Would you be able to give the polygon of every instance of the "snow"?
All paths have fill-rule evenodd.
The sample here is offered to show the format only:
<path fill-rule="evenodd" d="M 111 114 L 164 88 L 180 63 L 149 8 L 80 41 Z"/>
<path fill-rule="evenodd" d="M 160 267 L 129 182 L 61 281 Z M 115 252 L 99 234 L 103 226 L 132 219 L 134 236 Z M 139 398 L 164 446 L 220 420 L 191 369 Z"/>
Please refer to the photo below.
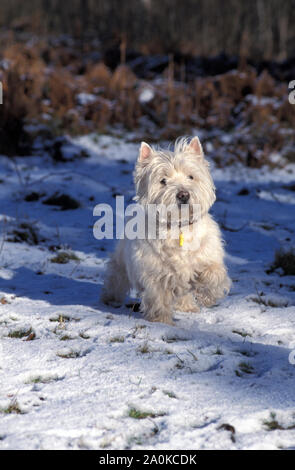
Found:
<path fill-rule="evenodd" d="M 281 276 L 280 272 L 266 273 L 278 248 L 289 246 L 294 238 L 294 193 L 285 186 L 294 180 L 294 165 L 274 170 L 264 168 L 259 170 L 236 166 L 220 169 L 211 165 L 217 188 L 217 199 L 212 212 L 222 228 L 227 251 L 226 259 L 233 282 L 231 294 L 218 305 L 199 314 L 175 313 L 176 327 L 146 321 L 127 307 L 112 309 L 99 303 L 99 294 L 108 253 L 114 249 L 114 241 L 95 240 L 92 231 L 94 222 L 93 207 L 102 201 L 114 205 L 116 193 L 124 195 L 127 204 L 133 197 L 132 172 L 139 144 L 126 141 L 128 136 L 89 135 L 72 139 L 66 149 L 67 155 L 75 156 L 84 148 L 90 158 L 74 158 L 64 163 L 54 163 L 47 155 L 10 159 L 0 156 L 0 200 L 1 204 L 0 269 L 0 449 L 264 449 L 295 448 L 295 403 L 294 390 L 295 366 L 287 360 L 295 344 L 295 299 L 294 276 Z M 79 209 L 62 211 L 57 207 L 41 203 L 58 191 L 67 194 L 80 202 Z M 38 244 L 8 241 L 23 223 L 32 226 L 39 239 Z M 61 250 L 77 256 L 64 264 L 51 262 Z M 151 415 L 141 420 L 128 416 L 132 408 Z M 33 191 L 39 194 L 39 200 L 28 202 L 23 199 Z M 265 423 L 276 420 L 280 426 L 273 430 Z M 17 403 L 20 413 L 8 412 L 9 407 Z M 235 427 L 235 434 L 223 428 L 223 423 Z M 245 186 L 250 193 L 237 195 Z"/>
<path fill-rule="evenodd" d="M 86 105 L 94 103 L 97 99 L 98 98 L 94 95 L 90 93 L 87 93 L 83 92 L 78 94 L 77 97 L 78 104 L 82 105 Z"/>
<path fill-rule="evenodd" d="M 155 91 L 153 87 L 147 84 L 143 86 L 142 87 L 139 94 L 139 99 L 140 103 L 147 103 L 154 99 L 155 95 Z"/>

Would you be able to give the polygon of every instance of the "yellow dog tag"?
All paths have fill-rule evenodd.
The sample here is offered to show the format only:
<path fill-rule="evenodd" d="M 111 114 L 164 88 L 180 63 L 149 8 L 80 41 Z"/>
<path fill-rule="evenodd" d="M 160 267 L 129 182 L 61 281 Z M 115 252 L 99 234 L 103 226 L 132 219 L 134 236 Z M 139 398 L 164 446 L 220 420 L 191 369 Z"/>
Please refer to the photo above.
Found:
<path fill-rule="evenodd" d="M 182 247 L 184 242 L 184 236 L 182 232 L 180 232 L 179 237 L 179 246 Z"/>

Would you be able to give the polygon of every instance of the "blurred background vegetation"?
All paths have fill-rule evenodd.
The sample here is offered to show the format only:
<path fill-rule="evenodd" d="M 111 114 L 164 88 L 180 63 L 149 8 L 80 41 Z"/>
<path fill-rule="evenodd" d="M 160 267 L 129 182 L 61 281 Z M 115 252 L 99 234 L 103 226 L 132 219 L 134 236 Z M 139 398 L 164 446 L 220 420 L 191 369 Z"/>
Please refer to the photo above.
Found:
<path fill-rule="evenodd" d="M 116 0 L 75 0 L 59 2 L 61 0 L 1 0 L 1 28 L 11 28 L 15 30 L 31 31 L 37 34 L 52 34 L 63 33 L 79 38 L 95 37 L 107 44 L 125 36 L 130 47 L 149 53 L 173 53 L 178 52 L 209 56 L 224 52 L 230 55 L 235 55 L 247 52 L 248 57 L 259 59 L 284 59 L 295 54 L 295 0 L 250 0 L 246 1 L 236 0 Z"/>
<path fill-rule="evenodd" d="M 221 166 L 238 160 L 249 166 L 278 165 L 285 161 L 271 157 L 274 151 L 291 161 L 295 161 L 295 107 L 288 102 L 288 83 L 295 78 L 295 0 L 181 0 L 65 0 L 61 2 L 57 0 L 1 0 L 0 13 L 0 79 L 3 84 L 4 103 L 0 107 L 0 153 L 11 156 L 33 154 L 36 140 L 57 160 L 63 160 L 62 149 L 64 136 L 95 132 L 132 131 L 136 140 L 171 140 L 182 134 L 190 134 L 194 128 L 213 144 L 215 162 Z M 230 133 L 230 140 L 223 136 Z"/>

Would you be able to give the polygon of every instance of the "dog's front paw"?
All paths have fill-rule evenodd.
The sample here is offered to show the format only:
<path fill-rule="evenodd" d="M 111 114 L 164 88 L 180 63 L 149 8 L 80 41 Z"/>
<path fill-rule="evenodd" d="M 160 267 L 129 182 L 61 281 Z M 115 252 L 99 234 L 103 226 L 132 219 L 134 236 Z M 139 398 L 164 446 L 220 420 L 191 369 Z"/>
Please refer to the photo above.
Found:
<path fill-rule="evenodd" d="M 179 311 L 186 312 L 190 312 L 197 313 L 201 312 L 199 307 L 195 301 L 193 295 L 189 294 L 185 296 L 178 299 L 175 305 L 175 309 Z"/>
<path fill-rule="evenodd" d="M 164 323 L 168 325 L 174 326 L 175 324 L 170 313 L 168 315 L 167 312 L 157 312 L 157 314 L 155 316 L 154 313 L 150 314 L 150 312 L 148 313 L 143 313 L 145 319 L 152 322 L 157 322 Z"/>
<path fill-rule="evenodd" d="M 159 299 L 151 299 L 144 295 L 143 294 L 141 305 L 141 310 L 145 319 L 149 321 L 155 322 L 159 322 L 168 324 L 173 325 L 172 314 L 172 310 L 169 306 L 159 302 Z"/>
<path fill-rule="evenodd" d="M 199 303 L 203 305 L 208 307 L 214 305 L 217 299 L 220 299 L 225 296 L 228 292 L 230 288 L 231 282 L 223 265 L 210 265 L 200 273 L 197 281 L 194 286 L 197 299 Z"/>
<path fill-rule="evenodd" d="M 201 287 L 196 293 L 196 297 L 199 304 L 206 307 L 210 307 L 216 304 L 216 299 L 210 290 L 204 287 Z"/>

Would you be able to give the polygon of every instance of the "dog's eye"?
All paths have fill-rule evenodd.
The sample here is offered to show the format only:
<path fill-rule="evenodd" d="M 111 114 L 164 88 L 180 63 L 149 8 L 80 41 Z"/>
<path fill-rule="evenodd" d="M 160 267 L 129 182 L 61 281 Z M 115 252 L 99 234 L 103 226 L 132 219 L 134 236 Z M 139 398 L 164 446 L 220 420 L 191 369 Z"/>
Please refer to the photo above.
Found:
<path fill-rule="evenodd" d="M 166 185 L 167 181 L 166 182 L 166 178 L 164 178 L 159 182 L 163 185 Z"/>
<path fill-rule="evenodd" d="M 191 175 L 189 175 L 188 178 L 192 180 L 195 178 Z"/>

